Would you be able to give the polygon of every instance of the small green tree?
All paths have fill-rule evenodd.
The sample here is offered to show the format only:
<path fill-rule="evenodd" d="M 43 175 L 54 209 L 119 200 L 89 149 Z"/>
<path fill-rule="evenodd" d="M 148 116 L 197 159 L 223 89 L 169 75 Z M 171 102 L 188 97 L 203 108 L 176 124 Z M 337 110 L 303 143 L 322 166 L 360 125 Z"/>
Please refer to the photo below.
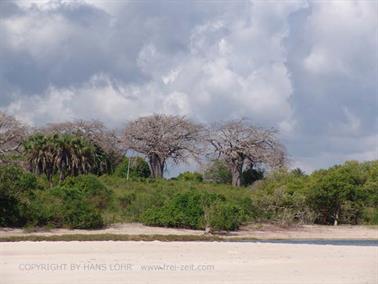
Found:
<path fill-rule="evenodd" d="M 222 160 L 215 160 L 211 162 L 210 162 L 206 168 L 204 172 L 204 180 L 208 182 L 211 182 L 219 184 L 231 184 L 232 180 L 232 177 L 231 172 L 228 167 L 226 163 Z"/>
<path fill-rule="evenodd" d="M 119 177 L 125 178 L 129 177 L 130 178 L 147 178 L 151 176 L 151 172 L 148 164 L 143 158 L 139 157 L 131 157 L 129 158 L 125 157 L 121 163 L 117 166 L 114 174 Z"/>
<path fill-rule="evenodd" d="M 361 170 L 357 162 L 348 162 L 341 166 L 335 166 L 327 170 L 320 170 L 312 174 L 310 179 L 308 195 L 308 200 L 309 204 L 319 215 L 318 222 L 325 224 L 333 223 L 335 226 L 344 218 L 347 212 L 350 216 L 348 218 L 354 219 L 353 223 L 357 223 L 362 211 L 364 197 L 364 193 L 362 187 L 364 180 Z"/>

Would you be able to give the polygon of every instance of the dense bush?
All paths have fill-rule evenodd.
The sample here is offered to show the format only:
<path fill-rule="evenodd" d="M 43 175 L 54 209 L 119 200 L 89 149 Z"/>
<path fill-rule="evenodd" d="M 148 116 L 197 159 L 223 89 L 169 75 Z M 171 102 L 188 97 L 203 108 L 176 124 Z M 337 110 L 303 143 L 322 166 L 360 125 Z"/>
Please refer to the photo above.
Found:
<path fill-rule="evenodd" d="M 111 200 L 112 196 L 112 191 L 94 175 L 82 175 L 80 176 L 67 178 L 63 184 L 63 186 L 76 188 L 82 191 L 84 197 L 89 204 L 100 210 L 106 208 L 109 204 Z"/>
<path fill-rule="evenodd" d="M 288 171 L 282 170 L 270 173 L 264 179 L 254 182 L 251 187 L 234 188 L 229 185 L 200 182 L 197 174 L 185 173 L 175 180 L 132 179 L 128 180 L 117 175 L 97 177 L 93 175 L 84 175 L 66 178 L 64 182 L 55 181 L 55 187 L 51 188 L 46 178 L 36 177 L 15 166 L 0 166 L 0 226 L 40 226 L 82 228 L 96 228 L 117 222 L 142 222 L 149 225 L 200 229 L 209 228 L 213 230 L 235 230 L 244 222 L 272 222 L 282 224 L 298 223 L 303 224 L 334 224 L 336 219 L 339 224 L 378 224 L 378 161 L 364 163 L 350 162 L 308 175 L 298 170 Z"/>
<path fill-rule="evenodd" d="M 305 186 L 307 181 L 307 176 L 298 176 L 295 172 L 279 171 L 273 173 L 265 178 L 265 179 L 255 184 L 252 188 L 252 199 L 256 209 L 257 220 L 261 222 L 267 222 L 265 221 L 276 222 L 281 224 L 302 223 L 313 223 L 316 217 L 315 212 L 308 206 L 306 198 L 307 195 Z"/>
<path fill-rule="evenodd" d="M 374 224 L 377 205 L 378 193 L 378 168 L 377 161 L 372 162 L 360 163 L 351 161 L 341 165 L 335 166 L 325 170 L 316 171 L 308 176 L 296 169 L 291 172 L 281 171 L 273 173 L 253 186 L 252 199 L 259 211 L 258 214 L 260 221 L 269 220 L 282 223 L 290 223 L 297 222 L 304 223 L 335 224 L 358 224 L 365 223 Z"/>
<path fill-rule="evenodd" d="M 228 167 L 224 161 L 220 160 L 213 160 L 207 167 L 204 172 L 204 179 L 205 181 L 219 184 L 231 184 L 232 180 L 232 176 L 230 171 Z"/>
<path fill-rule="evenodd" d="M 198 229 L 203 229 L 205 226 L 204 217 L 203 194 L 197 191 L 190 191 L 176 194 L 173 198 L 167 201 L 162 208 L 157 207 L 148 209 L 142 216 L 142 220 L 145 224 L 149 225 L 169 227 L 174 227 Z"/>
<path fill-rule="evenodd" d="M 186 172 L 179 174 L 176 179 L 177 180 L 186 181 L 201 182 L 203 181 L 203 177 L 201 173 L 195 172 Z"/>
<path fill-rule="evenodd" d="M 196 190 L 192 190 L 184 192 L 178 193 L 166 202 L 163 207 L 157 207 L 146 210 L 142 217 L 142 221 L 148 225 L 170 227 L 188 228 L 195 229 L 204 229 L 207 227 L 214 231 L 225 230 L 234 230 L 238 229 L 243 220 L 244 216 L 242 208 L 227 201 L 223 195 L 215 193 L 203 192 Z"/>
<path fill-rule="evenodd" d="M 143 158 L 139 157 L 133 157 L 129 158 L 124 158 L 124 160 L 117 166 L 115 171 L 115 175 L 119 177 L 126 178 L 129 172 L 129 178 L 133 179 L 142 178 L 146 178 L 150 177 L 151 174 L 150 169 L 148 164 Z M 129 165 L 129 160 L 130 162 L 130 168 Z"/>
<path fill-rule="evenodd" d="M 37 188 L 37 179 L 32 174 L 28 173 L 16 166 L 0 166 L 0 226 L 23 226 L 27 221 L 29 203 L 33 195 L 33 190 Z"/>
<path fill-rule="evenodd" d="M 216 202 L 210 207 L 207 213 L 207 224 L 211 230 L 216 231 L 221 231 L 223 230 L 228 231 L 238 230 L 243 221 L 244 217 L 244 213 L 242 209 L 238 206 L 229 202 Z"/>
<path fill-rule="evenodd" d="M 34 225 L 40 226 L 61 227 L 67 227 L 77 229 L 93 229 L 102 227 L 104 224 L 101 214 L 94 206 L 90 204 L 84 191 L 75 187 L 59 186 L 47 191 L 41 191 L 37 193 L 36 197 L 31 205 L 32 210 L 32 214 L 30 217 L 30 222 Z"/>
<path fill-rule="evenodd" d="M 104 211 L 108 208 L 112 200 L 113 191 L 111 190 L 94 175 L 82 175 L 80 176 L 67 178 L 61 185 L 44 191 L 37 192 L 36 197 L 32 205 L 32 217 L 29 222 L 34 225 L 56 227 L 65 227 L 81 229 L 93 229 L 103 227 L 104 223 L 102 215 Z"/>
<path fill-rule="evenodd" d="M 363 186 L 365 179 L 361 166 L 356 162 L 348 162 L 341 166 L 336 166 L 326 170 L 320 170 L 313 173 L 310 178 L 308 184 L 308 204 L 318 215 L 317 222 L 324 224 L 337 224 L 338 222 L 352 224 L 356 224 L 362 222 L 362 215 L 364 204 L 366 204 L 367 192 L 363 190 Z"/>

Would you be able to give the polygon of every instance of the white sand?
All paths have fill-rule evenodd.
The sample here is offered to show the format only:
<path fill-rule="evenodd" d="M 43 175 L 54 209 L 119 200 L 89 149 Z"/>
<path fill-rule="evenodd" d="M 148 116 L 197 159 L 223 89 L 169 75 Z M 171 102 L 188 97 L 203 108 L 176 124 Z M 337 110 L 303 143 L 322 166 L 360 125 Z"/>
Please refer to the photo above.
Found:
<path fill-rule="evenodd" d="M 243 227 L 238 231 L 229 233 L 226 237 L 230 238 L 237 237 L 263 239 L 291 239 L 293 238 L 300 239 L 378 239 L 378 226 L 353 226 L 349 225 L 333 226 L 309 225 L 286 227 L 282 227 L 268 224 L 260 225 L 251 224 Z M 203 235 L 205 231 L 197 230 L 192 230 L 156 227 L 150 227 L 137 223 L 127 223 L 125 224 L 115 224 L 107 228 L 98 230 L 78 230 L 58 229 L 46 230 L 31 232 L 27 232 L 22 229 L 4 228 L 0 228 L 0 237 L 37 235 L 47 236 L 73 234 L 115 234 L 138 235 Z"/>
<path fill-rule="evenodd" d="M 282 244 L 207 242 L 110 242 L 26 242 L 0 243 L 0 283 L 7 284 L 80 283 L 218 283 L 243 283 L 254 284 L 265 283 L 316 284 L 321 283 L 334 284 L 341 283 L 356 284 L 369 283 L 374 284 L 378 283 L 378 247 Z M 166 265 L 165 271 L 142 271 L 142 265 Z M 203 271 L 190 271 L 192 266 L 197 269 L 198 265 L 211 265 L 214 269 L 208 268 Z M 57 271 L 44 271 L 48 268 Z M 111 269 L 122 269 L 119 271 L 111 271 Z"/>

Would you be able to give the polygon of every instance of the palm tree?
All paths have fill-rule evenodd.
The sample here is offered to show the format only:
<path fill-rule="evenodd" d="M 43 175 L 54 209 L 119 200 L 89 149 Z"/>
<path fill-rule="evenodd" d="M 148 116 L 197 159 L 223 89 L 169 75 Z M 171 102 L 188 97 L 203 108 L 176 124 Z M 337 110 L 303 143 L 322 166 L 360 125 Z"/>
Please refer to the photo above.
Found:
<path fill-rule="evenodd" d="M 26 158 L 29 164 L 29 169 L 36 174 L 40 175 L 45 174 L 49 182 L 51 183 L 54 172 L 55 156 L 55 146 L 52 142 L 52 138 L 40 134 L 36 134 L 24 142 L 24 149 Z"/>
<path fill-rule="evenodd" d="M 49 135 L 37 134 L 30 137 L 24 144 L 25 155 L 29 164 L 30 170 L 38 175 L 45 174 L 49 182 L 51 183 L 54 174 L 59 174 L 60 181 L 62 181 L 68 176 L 76 176 L 80 174 L 94 173 L 99 174 L 105 171 L 108 166 L 108 159 L 105 153 L 101 148 L 97 147 L 81 137 L 67 134 L 57 134 Z"/>

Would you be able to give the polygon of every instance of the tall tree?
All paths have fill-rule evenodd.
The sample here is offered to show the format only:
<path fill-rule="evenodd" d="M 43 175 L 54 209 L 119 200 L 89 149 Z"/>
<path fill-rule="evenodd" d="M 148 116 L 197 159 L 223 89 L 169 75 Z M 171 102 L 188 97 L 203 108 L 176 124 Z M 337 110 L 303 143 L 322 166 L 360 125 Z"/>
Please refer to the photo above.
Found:
<path fill-rule="evenodd" d="M 97 163 L 96 162 L 97 167 L 95 171 L 96 174 L 107 173 L 112 172 L 115 168 L 123 159 L 123 155 L 121 145 L 121 141 L 114 131 L 107 129 L 104 124 L 98 121 L 87 121 L 80 120 L 72 122 L 67 122 L 50 124 L 42 130 L 44 133 L 51 134 L 68 134 L 83 138 L 94 145 Z"/>
<path fill-rule="evenodd" d="M 97 163 L 96 150 L 94 146 L 84 138 L 66 134 L 62 135 L 55 134 L 51 135 L 35 134 L 25 141 L 24 146 L 25 156 L 31 171 L 37 174 L 45 174 L 50 183 L 54 174 L 59 174 L 60 180 L 64 180 L 66 176 L 74 176 L 91 172 L 95 172 L 98 166 Z"/>
<path fill-rule="evenodd" d="M 26 134 L 26 128 L 18 121 L 13 117 L 6 114 L 0 111 L 0 164 L 5 163 L 9 158 L 11 156 L 18 153 L 23 140 Z"/>
<path fill-rule="evenodd" d="M 40 134 L 36 134 L 27 139 L 24 143 L 24 155 L 29 165 L 29 170 L 38 175 L 45 174 L 50 183 L 55 170 L 55 146 L 49 138 L 45 136 Z"/>
<path fill-rule="evenodd" d="M 163 177 L 163 173 L 168 160 L 178 163 L 185 161 L 190 157 L 196 157 L 200 152 L 200 147 L 202 126 L 194 123 L 182 116 L 178 116 L 158 114 L 142 117 L 129 123 L 125 129 L 124 142 L 127 148 L 142 154 L 146 157 L 150 167 L 152 177 L 157 178 Z"/>
<path fill-rule="evenodd" d="M 250 124 L 245 120 L 238 120 L 214 125 L 209 131 L 208 140 L 214 151 L 216 158 L 223 159 L 230 169 L 232 176 L 232 184 L 235 186 L 240 186 L 243 169 L 252 168 L 258 165 L 263 165 L 271 167 L 278 167 L 284 165 L 286 158 L 284 146 L 278 140 L 276 136 L 277 131 L 273 129 L 258 128 Z"/>

